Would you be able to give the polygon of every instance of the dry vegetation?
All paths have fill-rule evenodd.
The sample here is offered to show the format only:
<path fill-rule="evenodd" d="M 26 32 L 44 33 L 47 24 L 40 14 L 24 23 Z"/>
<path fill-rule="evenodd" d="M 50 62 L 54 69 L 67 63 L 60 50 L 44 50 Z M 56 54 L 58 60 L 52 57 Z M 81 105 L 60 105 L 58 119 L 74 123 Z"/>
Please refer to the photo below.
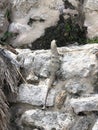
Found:
<path fill-rule="evenodd" d="M 17 91 L 18 79 L 18 75 L 17 70 L 15 64 L 13 64 L 12 60 L 8 57 L 4 50 L 0 49 L 0 130 L 8 130 L 9 128 L 10 115 L 9 111 L 8 102 L 8 97 L 10 97 L 10 99 L 17 95 Z"/>

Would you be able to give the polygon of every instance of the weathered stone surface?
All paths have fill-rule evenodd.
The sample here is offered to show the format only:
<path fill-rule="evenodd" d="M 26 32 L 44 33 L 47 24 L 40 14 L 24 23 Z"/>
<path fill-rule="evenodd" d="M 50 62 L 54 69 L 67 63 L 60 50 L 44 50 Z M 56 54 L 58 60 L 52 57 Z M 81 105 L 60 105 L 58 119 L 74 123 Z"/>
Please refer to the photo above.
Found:
<path fill-rule="evenodd" d="M 93 88 L 94 89 L 91 82 L 93 82 L 88 80 L 90 79 L 84 78 L 83 79 L 77 78 L 72 78 L 74 79 L 70 79 L 66 82 L 65 87 L 66 91 L 71 94 L 76 94 L 80 95 L 84 93 L 87 94 L 85 93 L 89 93 L 93 92 Z"/>
<path fill-rule="evenodd" d="M 97 31 L 98 26 L 97 23 L 98 19 L 97 14 L 98 16 L 98 1 L 96 0 L 86 0 L 82 1 L 74 0 L 67 0 L 69 1 L 63 0 L 49 0 L 51 1 L 45 0 L 20 0 L 22 1 L 16 0 L 10 0 L 10 2 L 12 5 L 12 22 L 10 25 L 9 31 L 15 34 L 17 33 L 18 35 L 11 39 L 13 46 L 24 46 L 24 44 L 27 44 L 32 43 L 39 38 L 45 33 L 45 29 L 52 26 L 55 26 L 59 19 L 60 14 L 64 13 L 63 14 L 63 16 L 66 20 L 67 19 L 71 16 L 73 22 L 74 22 L 74 18 L 77 17 L 76 22 L 79 26 L 80 26 L 81 30 L 84 25 L 85 27 L 86 25 L 88 34 L 87 35 L 90 39 L 95 37 L 98 36 L 98 29 Z M 67 8 L 64 7 L 64 3 L 65 1 L 65 5 Z M 84 17 L 85 15 L 85 19 Z M 17 39 L 14 39 L 15 38 Z"/>
<path fill-rule="evenodd" d="M 21 84 L 19 87 L 19 93 L 17 99 L 17 105 L 18 103 L 24 105 L 29 109 L 26 109 L 25 108 L 26 112 L 26 113 L 23 114 L 24 110 L 23 111 L 21 107 L 18 111 L 21 111 L 20 115 L 22 115 L 22 117 L 20 121 L 20 119 L 16 119 L 20 125 L 22 127 L 27 130 L 30 130 L 34 128 L 41 129 L 41 128 L 45 129 L 49 129 L 49 130 L 55 127 L 58 130 L 84 130 L 91 129 L 94 124 L 96 117 L 98 109 L 98 94 L 94 94 L 98 92 L 98 59 L 96 55 L 96 52 L 98 52 L 98 45 L 96 44 L 92 44 L 88 45 L 80 46 L 76 46 L 57 48 L 59 53 L 60 53 L 61 64 L 60 68 L 56 74 L 56 78 L 53 84 L 49 93 L 47 102 L 46 106 L 50 106 L 46 107 L 46 111 L 43 112 L 41 109 L 43 104 L 45 103 L 46 91 L 47 93 L 49 77 L 50 76 L 49 65 L 51 55 L 50 50 L 43 50 L 31 51 L 28 49 L 24 50 L 18 49 L 17 50 L 19 53 L 16 59 L 17 59 L 22 68 L 24 76 L 23 76 L 27 82 L 27 84 Z M 58 116 L 59 115 L 62 114 L 66 115 L 66 117 L 61 119 L 64 121 L 60 121 L 61 125 L 59 127 Z M 34 77 L 37 77 L 37 82 L 34 81 Z M 29 112 L 27 110 L 29 110 L 30 109 L 31 109 L 36 109 Z M 53 114 L 54 116 L 56 112 L 56 118 L 55 120 Z M 31 82 L 32 80 L 32 84 L 28 84 L 28 82 Z M 64 114 L 68 112 L 68 115 Z M 39 108 L 40 110 L 36 110 Z M 47 113 L 51 113 L 47 115 Z M 21 125 L 19 122 L 21 121 Z M 29 76 L 32 75 L 31 77 Z M 53 122 L 52 124 L 50 123 Z"/>
<path fill-rule="evenodd" d="M 86 117 L 88 116 L 86 116 L 82 117 L 84 116 L 80 117 L 78 116 L 76 120 L 75 121 L 74 125 L 72 126 L 71 130 L 90 130 L 90 125 L 93 121 L 95 117 L 93 115 L 91 116 Z"/>
<path fill-rule="evenodd" d="M 49 50 L 33 51 L 26 49 L 23 50 L 17 49 L 20 55 L 16 56 L 11 53 L 7 52 L 7 56 L 8 54 L 16 59 L 15 64 L 22 66 L 23 72 L 22 74 L 24 79 L 26 80 L 27 84 L 22 84 L 19 87 L 19 94 L 17 98 L 16 107 L 18 103 L 26 106 L 28 107 L 24 110 L 33 108 L 36 110 L 31 110 L 24 113 L 21 107 L 19 110 L 19 117 L 17 117 L 17 111 L 15 117 L 12 121 L 12 123 L 14 119 L 15 125 L 20 125 L 16 123 L 19 121 L 24 130 L 39 129 L 51 130 L 55 129 L 60 130 L 98 130 L 98 121 L 96 120 L 97 116 L 98 106 L 98 95 L 95 93 L 98 93 L 98 58 L 95 54 L 98 50 L 98 45 L 96 44 L 94 45 L 88 45 L 77 47 L 78 46 L 72 47 L 64 47 L 58 49 L 60 53 L 63 53 L 63 56 L 61 56 L 61 65 L 60 69 L 56 74 L 56 79 L 53 84 L 52 88 L 49 94 L 47 102 L 47 106 L 50 106 L 44 111 L 36 109 L 41 107 L 45 101 L 46 94 L 48 87 L 47 85 L 48 83 L 50 73 L 49 72 L 50 52 Z M 10 39 L 14 46 L 19 46 L 30 43 L 34 41 L 44 34 L 46 28 L 53 26 L 55 26 L 59 19 L 60 13 L 66 19 L 71 16 L 73 18 L 78 15 L 81 17 L 80 19 L 81 22 L 77 21 L 78 24 L 81 25 L 81 23 L 87 26 L 88 34 L 88 38 L 92 38 L 98 36 L 98 16 L 97 18 L 98 12 L 98 0 L 84 0 L 84 5 L 82 0 L 80 1 L 82 6 L 79 5 L 79 1 L 75 0 L 67 0 L 69 1 L 63 0 L 10 0 L 10 2 L 12 5 L 12 15 L 11 19 L 12 23 L 10 25 L 9 31 L 15 34 L 16 39 Z M 9 6 L 9 1 L 7 0 L 0 0 L 0 38 L 7 30 L 9 25 L 7 16 L 5 15 L 7 10 Z M 82 21 L 82 17 L 83 10 L 85 13 L 85 21 Z M 68 2 L 69 6 L 65 5 L 67 8 L 65 9 L 63 1 Z M 19 128 L 12 128 L 16 130 Z M 65 114 L 67 110 L 68 114 Z M 28 83 L 33 83 L 29 85 Z M 20 63 L 18 64 L 17 61 Z M 87 117 L 90 116 L 90 118 Z"/>
<path fill-rule="evenodd" d="M 24 69 L 23 74 L 25 79 L 28 80 L 34 81 L 34 78 L 37 82 L 37 76 L 40 75 L 42 77 L 46 77 L 44 78 L 48 77 L 49 73 L 48 67 L 50 58 L 50 52 L 49 54 L 45 52 L 48 52 L 43 50 L 41 51 L 36 51 L 33 53 L 28 50 L 27 51 L 27 52 L 22 51 L 22 52 L 19 50 L 17 48 L 17 51 L 19 51 L 19 55 L 18 55 L 17 59 L 21 65 Z"/>
<path fill-rule="evenodd" d="M 85 20 L 84 25 L 87 26 L 88 32 L 88 36 L 87 34 L 88 38 L 90 38 L 91 39 L 98 36 L 98 23 L 97 25 L 98 17 L 98 0 L 85 0 L 84 8 L 85 14 Z"/>
<path fill-rule="evenodd" d="M 46 94 L 48 88 L 46 87 L 48 86 L 42 85 L 44 86 L 41 85 L 37 86 L 29 84 L 21 84 L 21 86 L 19 88 L 19 94 L 17 98 L 17 101 L 22 103 L 26 103 L 30 104 L 34 106 L 40 106 L 44 105 Z M 52 90 L 48 97 L 47 102 L 47 106 L 53 106 L 54 102 L 55 91 L 53 90 Z"/>
<path fill-rule="evenodd" d="M 42 1 L 37 0 L 31 1 L 27 0 L 17 1 L 15 0 L 10 2 L 13 4 L 13 21 L 11 25 L 10 26 L 9 31 L 13 33 L 19 33 L 19 34 L 16 38 L 16 39 L 12 41 L 14 47 L 15 46 L 21 46 L 25 44 L 31 43 L 33 42 L 42 35 L 44 34 L 44 30 L 49 27 L 52 26 L 56 25 L 57 21 L 59 20 L 60 10 L 60 9 L 64 8 L 64 4 L 62 0 L 49 0 L 51 1 L 45 0 L 40 0 Z M 34 22 L 35 21 L 37 22 Z"/>
<path fill-rule="evenodd" d="M 75 99 L 71 99 L 70 102 L 72 108 L 74 109 L 75 113 L 83 112 L 87 112 L 98 111 L 98 95 L 97 94 L 90 97 L 87 97 Z"/>
<path fill-rule="evenodd" d="M 77 94 L 80 96 L 87 94 L 93 93 L 94 91 L 94 83 L 97 75 L 96 75 L 98 71 L 98 67 L 96 63 L 97 61 L 96 57 L 94 53 L 96 52 L 96 48 L 98 47 L 97 43 L 93 45 L 87 45 L 79 47 L 62 48 L 57 50 L 63 53 L 63 57 L 61 57 L 61 67 L 57 74 L 56 74 L 59 80 L 64 80 L 67 82 L 63 83 L 57 82 L 51 92 L 55 89 L 56 93 L 62 91 L 62 87 L 64 86 L 64 89 L 70 94 Z M 31 102 L 32 96 L 31 98 L 28 94 L 28 98 L 26 98 L 26 94 L 25 96 L 25 99 L 23 99 L 24 96 L 22 96 L 22 94 L 24 95 L 24 93 L 22 93 L 24 89 L 25 92 L 28 87 L 20 87 L 20 97 L 21 96 L 20 100 L 22 100 L 28 99 L 29 99 L 31 104 L 34 105 L 42 105 L 44 101 L 43 100 L 45 97 L 48 85 L 47 84 L 46 78 L 49 78 L 49 69 L 50 55 L 50 51 L 40 50 L 42 51 L 28 52 L 24 53 L 21 52 L 17 57 L 18 60 L 21 65 L 24 69 L 24 72 L 26 81 L 28 82 L 28 80 L 33 83 L 36 82 L 40 85 L 35 86 L 34 88 L 36 88 L 35 91 L 40 88 L 42 90 L 38 90 L 42 96 L 40 103 Z M 46 105 L 50 106 L 53 106 L 54 95 L 52 98 L 52 104 L 50 103 Z M 32 93 L 34 92 L 33 88 L 33 86 L 28 90 Z M 44 78 L 42 83 L 41 78 L 40 81 L 38 77 L 43 78 Z M 45 86 L 42 85 L 43 82 L 46 82 Z M 39 97 L 34 98 L 33 96 L 33 99 L 37 99 Z M 21 88 L 23 88 L 23 89 L 22 91 Z M 39 86 L 41 85 L 42 87 Z M 32 95 L 35 96 L 37 95 Z M 67 107 L 66 105 L 64 106 Z M 65 103 L 66 104 L 66 100 Z"/>
<path fill-rule="evenodd" d="M 37 109 L 35 110 L 29 110 L 25 112 L 22 116 L 21 121 L 23 124 L 30 127 L 31 125 L 31 128 L 42 128 L 44 130 L 44 129 L 46 130 L 50 130 L 54 129 L 58 130 L 62 130 L 66 127 L 67 129 L 65 130 L 69 130 L 69 129 L 71 126 L 73 122 L 73 118 L 69 115 L 65 114 L 67 113 L 51 112 L 53 111 L 45 112 Z"/>
<path fill-rule="evenodd" d="M 94 49 L 97 47 L 95 44 L 96 47 L 94 48 L 93 47 L 92 49 L 93 45 L 89 46 L 91 45 L 85 45 L 84 47 L 83 45 L 83 49 L 81 46 L 81 49 L 76 47 L 68 52 L 67 53 L 65 49 L 65 53 L 66 52 L 64 56 L 62 65 L 61 69 L 62 73 L 65 77 L 65 78 L 69 78 L 70 76 L 70 78 L 74 77 L 73 78 L 77 76 L 78 77 L 85 78 L 89 77 L 90 74 L 93 69 L 96 68 L 96 58 L 94 54 L 93 53 L 93 49 Z"/>
<path fill-rule="evenodd" d="M 97 119 L 92 129 L 93 130 L 98 130 L 98 119 Z"/>
<path fill-rule="evenodd" d="M 79 47 L 78 46 L 72 47 L 67 48 L 67 47 L 59 49 L 58 48 L 59 52 L 63 54 L 63 58 L 61 55 L 61 65 L 60 72 L 63 79 L 79 78 L 79 79 L 83 78 L 86 79 L 93 78 L 95 70 L 96 72 L 97 70 L 97 63 L 96 65 L 97 60 L 95 54 L 94 54 L 97 50 L 98 46 L 97 44 L 91 45 L 87 44 L 89 45 L 86 45 Z M 23 53 L 19 54 L 17 58 L 18 58 L 20 63 L 25 67 L 29 69 L 32 65 L 32 70 L 34 67 L 34 70 L 35 74 L 40 76 L 43 77 L 48 77 L 49 72 L 48 65 L 49 67 L 50 58 L 51 54 L 50 51 L 40 50 L 42 51 L 36 51 L 33 53 Z M 91 76 L 92 74 L 93 76 Z"/>

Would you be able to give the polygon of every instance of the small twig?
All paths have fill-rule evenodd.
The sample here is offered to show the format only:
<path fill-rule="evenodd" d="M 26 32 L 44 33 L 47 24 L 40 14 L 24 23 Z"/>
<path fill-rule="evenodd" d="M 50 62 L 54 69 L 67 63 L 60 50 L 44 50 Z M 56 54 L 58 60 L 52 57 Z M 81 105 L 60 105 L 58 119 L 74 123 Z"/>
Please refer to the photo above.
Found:
<path fill-rule="evenodd" d="M 16 68 L 18 73 L 24 82 L 25 83 L 27 84 L 26 80 L 25 80 L 20 71 Z"/>

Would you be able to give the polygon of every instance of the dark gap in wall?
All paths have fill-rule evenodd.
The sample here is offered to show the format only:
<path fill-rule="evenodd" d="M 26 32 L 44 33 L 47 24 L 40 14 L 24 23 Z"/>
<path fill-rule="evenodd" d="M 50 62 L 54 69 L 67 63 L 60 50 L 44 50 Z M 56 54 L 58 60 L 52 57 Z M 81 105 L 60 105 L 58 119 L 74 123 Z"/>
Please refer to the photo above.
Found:
<path fill-rule="evenodd" d="M 67 0 L 63 0 L 64 2 L 65 9 L 70 8 L 71 9 L 75 9 L 75 7 Z"/>
<path fill-rule="evenodd" d="M 60 19 L 57 24 L 56 26 L 53 26 L 46 29 L 45 32 L 44 36 L 42 36 L 36 40 L 36 41 L 32 43 L 32 45 L 31 49 L 35 50 L 36 49 L 48 49 L 50 48 L 50 44 L 53 39 L 57 40 L 57 45 L 58 47 L 71 45 L 76 43 L 74 42 L 76 42 L 80 45 L 88 43 L 85 41 L 87 41 L 86 37 L 87 29 L 86 27 L 82 27 L 82 30 L 80 27 L 76 21 L 77 21 L 75 17 L 74 18 L 73 20 L 71 17 L 71 15 L 66 21 L 63 16 L 64 15 L 60 15 Z"/>

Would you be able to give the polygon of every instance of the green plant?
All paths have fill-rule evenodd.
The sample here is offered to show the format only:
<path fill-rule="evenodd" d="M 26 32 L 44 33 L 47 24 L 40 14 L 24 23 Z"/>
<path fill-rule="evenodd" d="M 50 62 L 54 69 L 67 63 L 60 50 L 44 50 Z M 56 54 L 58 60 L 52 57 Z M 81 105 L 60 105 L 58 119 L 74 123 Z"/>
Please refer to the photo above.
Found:
<path fill-rule="evenodd" d="M 3 35 L 1 39 L 1 41 L 5 41 L 8 37 L 13 36 L 11 35 L 13 34 L 8 31 L 6 31 Z"/>
<path fill-rule="evenodd" d="M 10 9 L 7 9 L 5 13 L 4 17 L 7 18 L 7 19 L 10 23 L 11 19 L 11 13 Z"/>
<path fill-rule="evenodd" d="M 98 43 L 98 37 L 94 37 L 93 39 L 87 39 L 87 43 Z"/>
<path fill-rule="evenodd" d="M 65 26 L 66 32 L 70 32 L 71 30 L 70 24 L 68 23 L 66 23 Z"/>
<path fill-rule="evenodd" d="M 6 31 L 0 39 L 0 44 L 2 45 L 6 45 L 10 44 L 6 42 L 7 39 L 12 36 L 12 33 L 11 33 L 7 31 Z"/>

